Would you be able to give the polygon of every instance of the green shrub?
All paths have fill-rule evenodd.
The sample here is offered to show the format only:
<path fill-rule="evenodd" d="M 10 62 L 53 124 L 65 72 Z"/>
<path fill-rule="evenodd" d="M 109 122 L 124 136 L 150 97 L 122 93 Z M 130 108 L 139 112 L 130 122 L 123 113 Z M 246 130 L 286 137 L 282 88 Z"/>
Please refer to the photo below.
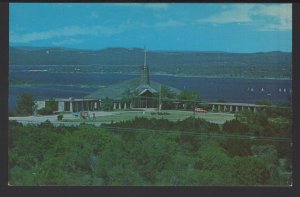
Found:
<path fill-rule="evenodd" d="M 37 111 L 38 114 L 43 115 L 49 115 L 53 114 L 53 113 L 52 109 L 44 107 L 45 108 L 42 108 L 38 110 Z"/>

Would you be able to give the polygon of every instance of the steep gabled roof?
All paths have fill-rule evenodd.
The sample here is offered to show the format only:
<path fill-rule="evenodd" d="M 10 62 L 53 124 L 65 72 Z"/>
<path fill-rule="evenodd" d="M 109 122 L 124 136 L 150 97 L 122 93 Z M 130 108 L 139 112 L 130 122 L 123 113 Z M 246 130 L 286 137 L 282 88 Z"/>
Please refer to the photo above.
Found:
<path fill-rule="evenodd" d="M 151 92 L 153 95 L 153 93 L 157 93 L 158 91 L 153 88 L 149 85 L 147 84 L 143 84 L 139 85 L 136 89 L 139 93 L 139 95 L 140 95 L 147 91 L 147 90 Z"/>
<path fill-rule="evenodd" d="M 106 86 L 101 88 L 85 97 L 85 98 L 98 99 L 103 99 L 107 97 L 113 99 L 121 99 L 124 92 L 129 89 L 131 92 L 135 92 L 140 93 L 144 90 L 148 90 L 153 93 L 158 92 L 159 89 L 162 84 L 159 83 L 154 81 L 151 81 L 151 87 L 147 84 L 140 84 L 140 79 L 132 79 L 124 81 L 123 82 Z M 178 93 L 180 92 L 180 90 L 172 87 L 168 86 L 173 92 Z"/>

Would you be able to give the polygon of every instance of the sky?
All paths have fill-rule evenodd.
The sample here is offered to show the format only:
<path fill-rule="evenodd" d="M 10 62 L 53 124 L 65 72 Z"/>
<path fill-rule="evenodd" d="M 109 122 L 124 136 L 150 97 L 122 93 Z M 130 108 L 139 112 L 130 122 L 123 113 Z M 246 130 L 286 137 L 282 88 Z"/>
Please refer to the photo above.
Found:
<path fill-rule="evenodd" d="M 145 48 L 149 50 L 178 51 L 218 51 L 244 53 L 276 51 L 292 52 L 292 4 L 232 3 L 220 3 L 216 4 L 202 3 L 10 3 L 9 36 L 10 46 L 58 47 L 97 50 L 110 47 Z"/>

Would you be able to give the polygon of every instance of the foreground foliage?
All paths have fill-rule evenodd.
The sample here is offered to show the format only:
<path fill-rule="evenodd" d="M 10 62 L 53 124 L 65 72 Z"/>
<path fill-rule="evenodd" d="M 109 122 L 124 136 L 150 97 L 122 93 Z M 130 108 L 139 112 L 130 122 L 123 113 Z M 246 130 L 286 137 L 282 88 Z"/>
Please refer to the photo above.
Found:
<path fill-rule="evenodd" d="M 217 131 L 218 134 L 226 133 L 227 127 L 222 128 L 201 119 L 195 121 L 191 118 L 173 123 L 165 120 L 138 118 L 135 120 L 111 125 L 110 129 L 101 128 L 88 125 L 83 125 L 76 127 L 53 127 L 48 121 L 36 127 L 32 125 L 24 126 L 15 122 L 10 122 L 9 127 L 9 182 L 13 185 L 174 185 L 287 185 L 291 183 L 290 177 L 287 172 L 291 171 L 289 163 L 291 158 L 289 144 L 285 142 L 271 141 L 253 141 L 237 139 L 217 138 L 193 135 L 202 132 L 211 133 Z M 196 130 L 187 126 L 193 124 L 202 129 Z M 132 130 L 121 130 L 129 126 Z M 156 130 L 158 125 L 164 130 Z M 247 125 L 248 118 L 242 123 Z M 143 127 L 144 130 L 135 130 Z"/>

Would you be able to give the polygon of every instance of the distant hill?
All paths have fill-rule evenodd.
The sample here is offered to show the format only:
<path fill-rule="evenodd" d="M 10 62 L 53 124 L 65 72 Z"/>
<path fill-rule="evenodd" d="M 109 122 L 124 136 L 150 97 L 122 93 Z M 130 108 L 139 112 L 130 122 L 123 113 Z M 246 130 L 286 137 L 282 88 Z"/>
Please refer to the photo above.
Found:
<path fill-rule="evenodd" d="M 272 52 L 246 53 L 207 52 L 166 51 L 147 51 L 147 62 L 152 72 L 168 74 L 185 75 L 210 76 L 219 77 L 240 77 L 263 78 L 269 77 L 272 78 L 291 78 L 291 74 L 292 54 L 287 52 L 282 52 L 276 51 Z M 87 50 L 41 47 L 43 48 L 25 47 L 10 47 L 9 52 L 9 59 L 10 65 L 89 65 L 110 66 L 110 72 L 113 66 L 116 72 L 123 66 L 133 66 L 143 64 L 144 50 L 139 48 L 108 48 L 100 50 Z"/>

